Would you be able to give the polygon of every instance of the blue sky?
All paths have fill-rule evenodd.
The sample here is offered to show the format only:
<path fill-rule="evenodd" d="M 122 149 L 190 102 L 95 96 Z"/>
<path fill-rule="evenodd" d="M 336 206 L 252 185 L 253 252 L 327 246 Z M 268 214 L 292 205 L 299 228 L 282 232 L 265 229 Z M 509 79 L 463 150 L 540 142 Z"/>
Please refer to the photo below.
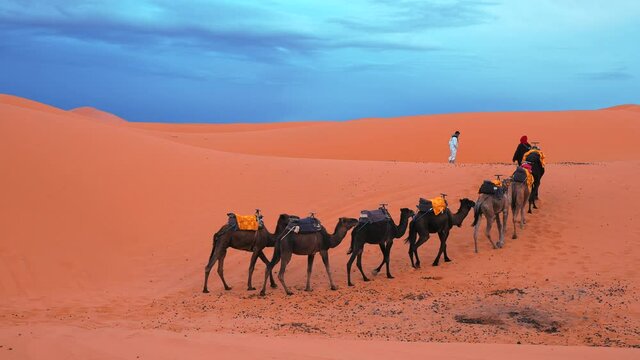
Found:
<path fill-rule="evenodd" d="M 632 0 L 457 0 L 356 0 L 172 1 L 168 0 L 104 1 L 44 0 L 0 0 L 0 92 L 23 96 L 64 108 L 94 106 L 134 121 L 199 122 L 251 122 L 301 120 L 328 120 L 453 112 L 521 110 L 590 109 L 625 103 L 640 103 L 640 1 Z"/>

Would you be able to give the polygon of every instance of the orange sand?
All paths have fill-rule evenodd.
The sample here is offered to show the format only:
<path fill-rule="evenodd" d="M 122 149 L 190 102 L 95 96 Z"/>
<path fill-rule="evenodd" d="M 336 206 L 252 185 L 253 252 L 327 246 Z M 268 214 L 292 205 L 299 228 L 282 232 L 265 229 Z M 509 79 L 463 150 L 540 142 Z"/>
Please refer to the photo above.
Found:
<path fill-rule="evenodd" d="M 182 125 L 125 123 L 96 110 L 65 111 L 12 96 L 0 95 L 0 163 L 5 167 L 0 182 L 2 205 L 0 209 L 0 349 L 3 358 L 79 357 L 84 358 L 167 358 L 184 350 L 188 358 L 208 358 L 218 350 L 223 357 L 251 358 L 259 352 L 277 357 L 380 358 L 392 350 L 411 356 L 445 352 L 451 356 L 501 359 L 514 353 L 523 358 L 549 356 L 568 358 L 637 357 L 640 322 L 637 265 L 640 261 L 640 211 L 632 200 L 640 198 L 636 180 L 640 174 L 640 150 L 633 141 L 640 122 L 634 110 L 461 114 L 342 122 L 241 125 Z M 479 254 L 473 253 L 470 219 L 451 233 L 448 252 L 454 261 L 435 268 L 428 266 L 437 252 L 437 237 L 420 248 L 423 269 L 411 270 L 405 244 L 397 239 L 391 258 L 394 281 L 380 276 L 365 284 L 354 271 L 355 288 L 346 288 L 345 264 L 349 238 L 330 253 L 333 273 L 341 289 L 330 292 L 321 262 L 314 265 L 313 293 L 303 293 L 306 259 L 295 257 L 287 271 L 287 280 L 296 294 L 287 298 L 279 287 L 262 299 L 245 289 L 249 254 L 229 249 L 224 274 L 234 290 L 223 292 L 217 274 L 212 271 L 209 294 L 201 294 L 203 268 L 211 249 L 211 235 L 226 219 L 225 212 L 251 213 L 258 206 L 271 230 L 279 212 L 304 214 L 312 210 L 331 229 L 339 216 L 353 216 L 386 201 L 397 221 L 399 207 L 414 207 L 418 198 L 447 193 L 454 208 L 459 197 L 476 198 L 479 182 L 495 173 L 510 173 L 512 166 L 492 163 L 509 161 L 518 138 L 524 133 L 541 144 L 551 162 L 541 188 L 541 210 L 530 217 L 518 240 L 510 240 L 511 222 L 505 249 L 493 250 L 483 238 Z M 448 135 L 455 129 L 461 130 L 460 166 L 445 165 Z M 378 247 L 365 248 L 364 267 L 369 270 L 381 261 Z M 253 283 L 260 283 L 264 266 L 258 263 Z M 463 318 L 488 323 L 483 325 L 458 322 Z M 584 347 L 592 345 L 622 347 L 626 349 Z M 509 346 L 517 343 L 555 346 Z"/>

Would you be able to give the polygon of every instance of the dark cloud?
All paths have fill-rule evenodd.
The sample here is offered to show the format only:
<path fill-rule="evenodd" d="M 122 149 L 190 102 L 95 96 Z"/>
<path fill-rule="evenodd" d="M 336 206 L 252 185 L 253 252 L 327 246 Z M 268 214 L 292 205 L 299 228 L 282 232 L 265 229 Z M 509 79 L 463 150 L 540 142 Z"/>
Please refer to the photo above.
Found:
<path fill-rule="evenodd" d="M 39 37 L 79 39 L 88 42 L 115 44 L 126 47 L 148 51 L 186 51 L 191 50 L 225 54 L 247 60 L 275 63 L 286 62 L 291 55 L 309 56 L 319 52 L 343 48 L 354 48 L 366 50 L 429 51 L 437 49 L 392 39 L 377 39 L 357 40 L 347 34 L 340 38 L 353 38 L 349 40 L 338 40 L 328 34 L 306 32 L 278 25 L 278 14 L 259 8 L 253 8 L 222 2 L 199 2 L 186 6 L 173 2 L 157 0 L 147 3 L 158 17 L 154 20 L 136 19 L 111 10 L 107 5 L 87 8 L 82 11 L 75 9 L 76 1 L 57 1 L 45 11 L 32 12 L 26 7 L 15 6 L 7 8 L 0 7 L 0 33 L 18 32 L 25 37 Z"/>
<path fill-rule="evenodd" d="M 629 80 L 635 77 L 632 74 L 623 69 L 615 69 L 617 70 L 604 71 L 583 73 L 579 73 L 578 76 L 579 77 L 586 80 L 599 81 L 618 81 Z"/>
<path fill-rule="evenodd" d="M 385 9 L 389 14 L 387 18 L 378 17 L 374 18 L 343 19 L 345 18 L 332 19 L 331 21 L 344 27 L 355 31 L 384 33 L 409 33 L 428 29 L 472 26 L 489 22 L 496 18 L 491 14 L 490 8 L 500 4 L 497 2 L 465 0 L 442 2 L 411 0 L 369 0 L 373 3 Z"/>

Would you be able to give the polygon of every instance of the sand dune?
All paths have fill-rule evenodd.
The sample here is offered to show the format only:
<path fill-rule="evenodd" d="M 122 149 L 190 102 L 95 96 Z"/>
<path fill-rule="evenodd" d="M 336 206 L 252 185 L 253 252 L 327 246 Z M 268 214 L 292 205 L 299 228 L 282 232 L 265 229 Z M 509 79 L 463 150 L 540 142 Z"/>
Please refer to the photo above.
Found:
<path fill-rule="evenodd" d="M 421 162 L 446 162 L 448 155 L 448 139 L 455 130 L 461 130 L 459 160 L 466 163 L 511 162 L 511 157 L 521 135 L 527 134 L 530 140 L 541 142 L 540 146 L 549 153 L 549 162 L 592 162 L 637 159 L 640 151 L 634 144 L 635 136 L 640 130 L 640 120 L 635 111 L 621 111 L 599 110 L 595 111 L 580 111 L 515 113 L 471 113 L 376 119 L 365 119 L 342 122 L 316 122 L 252 127 L 248 125 L 178 125 L 156 124 L 133 125 L 175 142 L 228 152 L 287 157 Z M 194 131 L 186 131 L 191 126 Z"/>
<path fill-rule="evenodd" d="M 127 121 L 119 117 L 101 110 L 90 107 L 81 107 L 70 110 L 70 112 L 79 115 L 87 117 L 93 118 L 104 123 L 115 124 L 123 124 Z"/>
<path fill-rule="evenodd" d="M 380 276 L 365 284 L 354 271 L 355 288 L 346 288 L 345 265 L 348 239 L 330 254 L 334 276 L 341 289 L 329 292 L 321 261 L 314 266 L 313 293 L 303 293 L 306 259 L 295 258 L 286 275 L 296 294 L 286 298 L 280 289 L 270 290 L 264 300 L 245 290 L 249 254 L 231 250 L 225 262 L 225 275 L 234 290 L 223 292 L 215 272 L 210 279 L 211 294 L 201 294 L 203 267 L 211 249 L 211 234 L 225 222 L 225 212 L 250 213 L 259 206 L 271 230 L 279 212 L 303 214 L 313 210 L 331 230 L 338 216 L 352 216 L 387 201 L 396 220 L 400 207 L 414 207 L 419 196 L 432 197 L 446 191 L 454 208 L 461 197 L 476 198 L 479 182 L 495 173 L 510 173 L 512 166 L 489 163 L 510 160 L 514 140 L 523 131 L 510 121 L 515 114 L 472 114 L 327 123 L 254 125 L 198 125 L 130 124 L 111 127 L 83 116 L 12 97 L 0 97 L 0 161 L 6 169 L 0 180 L 3 202 L 0 212 L 0 351 L 14 346 L 16 358 L 38 358 L 42 348 L 66 358 L 69 348 L 106 358 L 125 357 L 142 350 L 144 355 L 170 354 L 186 344 L 182 339 L 194 339 L 193 358 L 211 356 L 206 338 L 214 332 L 216 341 L 242 344 L 243 334 L 261 344 L 266 336 L 298 336 L 277 340 L 291 347 L 284 356 L 304 357 L 303 349 L 321 347 L 326 338 L 346 340 L 344 346 L 324 349 L 317 355 L 340 359 L 341 348 L 352 346 L 374 356 L 380 343 L 410 354 L 439 350 L 437 344 L 407 344 L 394 341 L 424 342 L 529 344 L 636 347 L 640 315 L 636 264 L 640 262 L 638 210 L 630 200 L 640 196 L 635 180 L 640 174 L 640 154 L 623 140 L 637 132 L 637 119 L 625 111 L 521 113 L 517 117 L 537 125 L 526 131 L 533 140 L 541 140 L 551 161 L 541 189 L 541 211 L 531 216 L 519 240 L 508 240 L 505 249 L 492 250 L 484 238 L 478 255 L 473 252 L 469 222 L 453 230 L 448 249 L 454 262 L 415 270 L 409 267 L 406 245 L 397 240 L 392 253 L 393 281 Z M 521 355 L 552 354 L 563 357 L 636 356 L 637 350 L 575 347 L 527 349 Z M 445 144 L 453 123 L 463 131 L 460 167 L 419 161 L 442 161 L 432 137 Z M 450 345 L 454 353 L 490 356 L 507 348 Z M 424 264 L 429 264 L 437 250 L 437 236 L 419 250 Z M 380 261 L 379 249 L 369 245 L 365 251 L 364 267 L 369 270 Z M 113 339 L 131 339 L 129 346 L 106 352 Z M 482 148 L 473 148 L 481 139 L 494 138 L 495 127 L 486 123 L 499 124 L 500 140 L 484 141 Z M 601 148 L 583 147 L 597 132 Z M 577 136 L 564 136 L 563 130 L 580 124 Z M 259 263 L 253 282 L 260 283 L 264 267 Z M 238 353 L 249 358 L 256 348 L 242 347 Z M 579 161 L 591 164 L 564 164 L 560 161 Z M 224 356 L 236 354 L 229 346 Z"/>

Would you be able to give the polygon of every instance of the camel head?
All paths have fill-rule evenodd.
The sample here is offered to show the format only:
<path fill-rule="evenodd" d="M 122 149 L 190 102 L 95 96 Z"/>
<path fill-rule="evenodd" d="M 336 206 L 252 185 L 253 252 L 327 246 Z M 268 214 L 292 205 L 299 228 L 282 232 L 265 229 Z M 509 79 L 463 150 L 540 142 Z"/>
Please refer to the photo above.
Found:
<path fill-rule="evenodd" d="M 460 206 L 461 210 L 463 208 L 469 209 L 469 210 L 475 207 L 475 202 L 467 198 L 462 198 L 464 199 L 460 199 Z"/>
<path fill-rule="evenodd" d="M 339 226 L 343 226 L 348 230 L 354 227 L 358 224 L 358 220 L 353 218 L 352 218 L 343 217 L 339 218 L 338 224 Z"/>
<path fill-rule="evenodd" d="M 408 208 L 403 208 L 399 211 L 401 211 L 401 216 L 412 217 L 415 215 L 415 211 L 412 210 Z"/>

